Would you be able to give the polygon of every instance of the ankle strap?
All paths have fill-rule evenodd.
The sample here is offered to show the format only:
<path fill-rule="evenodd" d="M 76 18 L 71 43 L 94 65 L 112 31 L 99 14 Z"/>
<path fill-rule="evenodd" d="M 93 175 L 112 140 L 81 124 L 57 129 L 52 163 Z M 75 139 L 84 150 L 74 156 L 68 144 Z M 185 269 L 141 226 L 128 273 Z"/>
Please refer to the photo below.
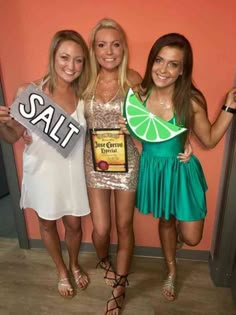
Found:
<path fill-rule="evenodd" d="M 96 269 L 99 265 L 102 269 L 103 268 L 102 265 L 103 263 L 104 265 L 107 261 L 110 267 L 111 266 L 111 262 L 110 257 L 108 254 L 106 257 L 100 259 L 96 266 Z"/>
<path fill-rule="evenodd" d="M 128 274 L 126 275 L 121 275 L 117 273 L 116 272 L 116 277 L 115 284 L 112 286 L 115 288 L 118 286 L 127 287 L 129 284 L 128 278 Z"/>
<path fill-rule="evenodd" d="M 166 263 L 169 265 L 172 265 L 176 263 L 176 259 L 175 259 L 171 261 L 167 261 L 166 259 Z"/>

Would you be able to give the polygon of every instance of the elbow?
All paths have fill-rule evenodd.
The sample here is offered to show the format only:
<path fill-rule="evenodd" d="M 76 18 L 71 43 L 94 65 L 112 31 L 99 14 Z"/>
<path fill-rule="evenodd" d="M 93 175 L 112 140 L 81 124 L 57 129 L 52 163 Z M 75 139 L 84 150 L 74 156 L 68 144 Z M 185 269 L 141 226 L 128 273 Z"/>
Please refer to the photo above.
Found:
<path fill-rule="evenodd" d="M 204 143 L 205 148 L 208 149 L 212 149 L 218 144 L 216 143 Z"/>
<path fill-rule="evenodd" d="M 6 142 L 9 144 L 13 145 L 17 140 L 15 139 L 10 139 Z"/>
<path fill-rule="evenodd" d="M 218 142 L 213 140 L 214 139 L 198 139 L 200 140 L 200 144 L 206 149 L 212 149 L 216 146 Z"/>
<path fill-rule="evenodd" d="M 217 139 L 208 138 L 206 139 L 201 139 L 201 141 L 200 141 L 206 150 L 207 149 L 211 149 L 215 148 L 219 141 L 217 141 Z"/>
<path fill-rule="evenodd" d="M 8 136 L 10 135 L 3 137 L 1 137 L 3 141 L 4 141 L 9 144 L 13 145 L 18 139 L 17 137 L 12 135 L 13 136 Z"/>
<path fill-rule="evenodd" d="M 5 141 L 7 143 L 12 145 L 13 144 L 16 142 L 13 138 L 2 138 L 4 142 Z"/>

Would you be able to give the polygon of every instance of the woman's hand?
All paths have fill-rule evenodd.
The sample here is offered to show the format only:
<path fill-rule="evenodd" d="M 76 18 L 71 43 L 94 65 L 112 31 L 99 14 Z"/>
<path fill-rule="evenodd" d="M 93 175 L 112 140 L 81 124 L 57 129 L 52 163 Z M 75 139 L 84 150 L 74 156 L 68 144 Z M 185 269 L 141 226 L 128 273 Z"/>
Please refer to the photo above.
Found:
<path fill-rule="evenodd" d="M 177 157 L 181 163 L 185 163 L 189 161 L 191 157 L 192 153 L 193 155 L 193 150 L 191 145 L 189 141 L 188 141 L 185 146 L 185 148 L 184 153 L 179 153 L 179 155 Z"/>
<path fill-rule="evenodd" d="M 226 98 L 225 106 L 230 107 L 234 109 L 236 109 L 236 87 L 233 88 L 227 93 Z"/>
<path fill-rule="evenodd" d="M 11 144 L 12 144 L 18 140 L 22 135 L 25 129 L 24 127 L 10 116 L 10 109 L 6 107 L 2 106 L 0 106 L 0 137 L 5 141 Z"/>
<path fill-rule="evenodd" d="M 25 144 L 28 145 L 30 145 L 33 141 L 32 136 L 28 134 L 28 132 L 29 131 L 25 130 L 22 136 L 23 139 Z"/>
<path fill-rule="evenodd" d="M 125 134 L 130 135 L 129 131 L 127 130 L 126 123 L 127 125 L 126 119 L 122 116 L 120 116 L 119 120 L 119 124 L 121 131 Z"/>
<path fill-rule="evenodd" d="M 10 113 L 9 108 L 0 105 L 0 126 L 4 126 L 7 122 L 11 120 L 13 118 L 10 115 Z"/>

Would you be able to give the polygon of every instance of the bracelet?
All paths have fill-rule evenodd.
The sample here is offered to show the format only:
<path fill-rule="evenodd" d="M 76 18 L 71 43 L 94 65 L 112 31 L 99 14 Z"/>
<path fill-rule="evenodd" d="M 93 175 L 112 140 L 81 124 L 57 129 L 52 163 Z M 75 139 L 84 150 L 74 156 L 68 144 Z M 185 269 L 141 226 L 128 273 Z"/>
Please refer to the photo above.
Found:
<path fill-rule="evenodd" d="M 236 114 L 236 109 L 234 108 L 228 107 L 230 106 L 223 105 L 222 108 L 222 110 L 233 114 Z"/>

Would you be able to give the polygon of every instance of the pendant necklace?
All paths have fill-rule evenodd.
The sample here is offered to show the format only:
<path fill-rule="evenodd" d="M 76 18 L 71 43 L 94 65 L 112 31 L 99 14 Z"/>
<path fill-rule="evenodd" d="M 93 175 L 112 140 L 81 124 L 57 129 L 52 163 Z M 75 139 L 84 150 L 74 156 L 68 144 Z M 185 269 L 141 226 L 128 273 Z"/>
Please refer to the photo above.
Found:
<path fill-rule="evenodd" d="M 164 109 L 171 109 L 171 104 L 164 102 L 166 101 L 160 100 L 159 103 L 162 107 Z"/>

